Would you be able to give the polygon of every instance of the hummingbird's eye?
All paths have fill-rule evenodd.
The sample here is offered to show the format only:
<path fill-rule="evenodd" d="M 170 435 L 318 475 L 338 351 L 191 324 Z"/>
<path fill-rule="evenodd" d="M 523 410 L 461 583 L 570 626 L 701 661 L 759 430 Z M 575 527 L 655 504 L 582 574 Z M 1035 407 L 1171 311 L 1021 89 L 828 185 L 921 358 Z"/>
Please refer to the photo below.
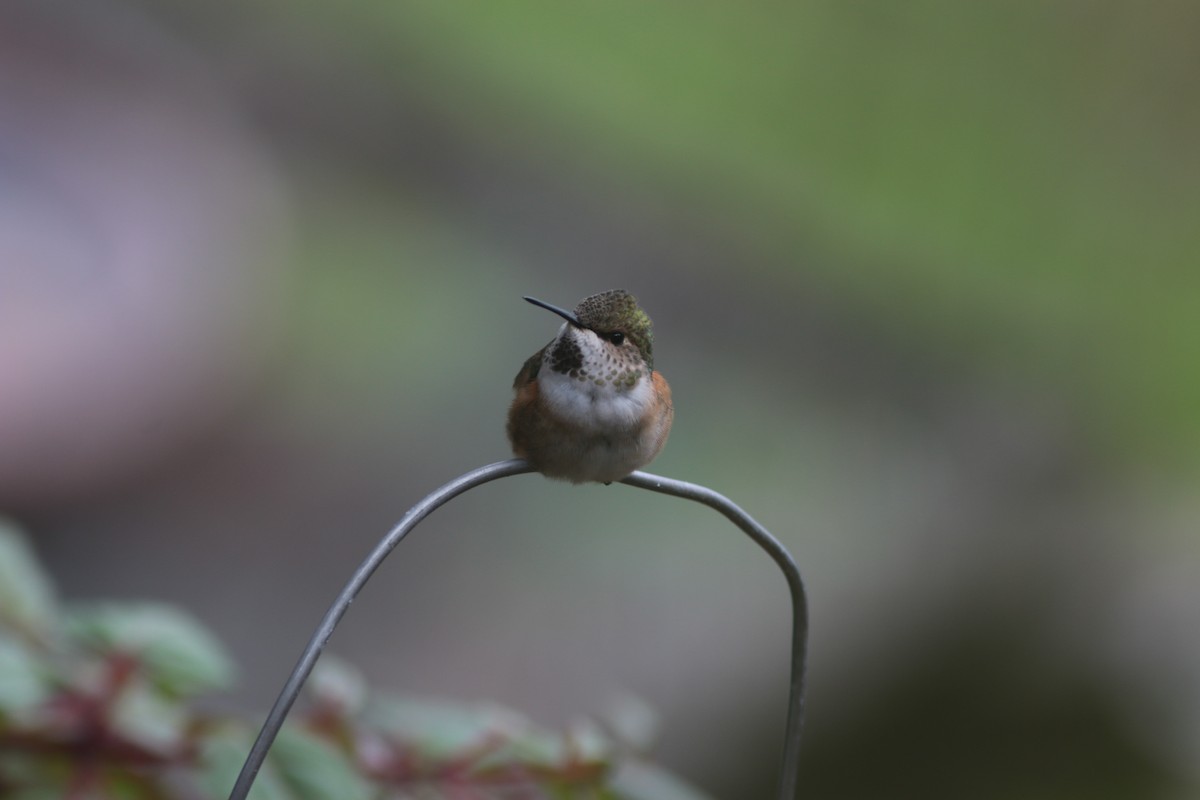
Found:
<path fill-rule="evenodd" d="M 615 345 L 620 345 L 625 341 L 625 336 L 620 330 L 607 335 L 608 340 Z"/>

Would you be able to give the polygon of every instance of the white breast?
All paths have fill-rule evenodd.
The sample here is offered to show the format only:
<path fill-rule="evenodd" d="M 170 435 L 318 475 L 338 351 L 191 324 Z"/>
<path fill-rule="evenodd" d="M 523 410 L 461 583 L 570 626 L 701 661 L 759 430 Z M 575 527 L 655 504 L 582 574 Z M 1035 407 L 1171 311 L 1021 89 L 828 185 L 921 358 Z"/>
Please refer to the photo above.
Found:
<path fill-rule="evenodd" d="M 598 386 L 594 380 L 574 378 L 567 374 L 555 372 L 551 369 L 543 368 L 538 377 L 540 394 L 547 407 L 555 416 L 594 432 L 634 430 L 654 404 L 654 390 L 647 374 L 640 376 L 634 386 L 617 388 L 610 382 Z"/>

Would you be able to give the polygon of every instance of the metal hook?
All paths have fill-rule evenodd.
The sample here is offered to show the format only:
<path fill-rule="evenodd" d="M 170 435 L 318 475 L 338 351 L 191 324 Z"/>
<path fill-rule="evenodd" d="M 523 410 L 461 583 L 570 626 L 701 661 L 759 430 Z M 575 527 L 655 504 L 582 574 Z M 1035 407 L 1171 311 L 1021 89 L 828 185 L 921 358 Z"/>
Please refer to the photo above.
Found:
<path fill-rule="evenodd" d="M 407 534 L 432 512 L 455 497 L 477 486 L 502 478 L 533 472 L 533 468 L 522 459 L 509 459 L 472 470 L 440 487 L 413 506 L 383 538 L 356 570 L 327 612 L 308 643 L 270 711 L 251 749 L 229 796 L 230 800 L 245 800 L 272 744 L 334 629 L 365 584 L 386 557 Z M 788 708 L 778 800 L 794 800 L 798 774 L 799 745 L 804 711 L 807 631 L 807 601 L 798 567 L 788 552 L 767 530 L 730 500 L 706 487 L 637 471 L 622 480 L 624 484 L 701 503 L 715 509 L 736 525 L 769 554 L 783 572 L 788 583 L 792 604 L 792 642 Z"/>

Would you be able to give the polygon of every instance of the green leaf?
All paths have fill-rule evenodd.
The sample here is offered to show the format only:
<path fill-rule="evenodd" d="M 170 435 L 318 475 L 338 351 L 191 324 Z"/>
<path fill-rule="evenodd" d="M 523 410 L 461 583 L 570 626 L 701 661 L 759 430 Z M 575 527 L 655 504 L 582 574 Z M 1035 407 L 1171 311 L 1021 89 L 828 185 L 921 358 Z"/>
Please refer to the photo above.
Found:
<path fill-rule="evenodd" d="M 480 770 L 512 765 L 518 765 L 554 771 L 560 770 L 570 765 L 594 765 L 598 767 L 607 766 L 612 750 L 611 742 L 601 729 L 594 723 L 588 720 L 578 720 L 565 735 L 528 725 L 524 729 L 509 733 L 503 744 L 480 759 L 475 766 Z"/>
<path fill-rule="evenodd" d="M 35 756 L 15 748 L 0 747 L 0 795 L 6 800 L 60 800 L 67 795 L 71 774 L 71 764 L 67 753 L 51 753 Z"/>
<path fill-rule="evenodd" d="M 567 740 L 570 750 L 570 757 L 573 761 L 589 763 L 607 763 L 611 757 L 613 749 L 612 742 L 602 729 L 592 720 L 584 718 L 576 721 L 569 727 L 567 734 Z"/>
<path fill-rule="evenodd" d="M 46 677 L 39 659 L 27 646 L 14 639 L 0 635 L 0 716 L 7 716 L 33 708 L 45 700 L 49 693 L 46 683 Z"/>
<path fill-rule="evenodd" d="M 168 692 L 184 695 L 227 686 L 231 681 L 233 670 L 232 664 L 221 645 L 193 618 L 182 611 L 163 605 L 147 603 L 143 604 L 105 604 L 75 611 L 69 619 L 69 629 L 72 635 L 93 647 L 131 654 L 140 660 L 151 679 Z"/>
<path fill-rule="evenodd" d="M 611 781 L 611 787 L 622 800 L 712 800 L 707 796 L 669 773 L 644 761 L 627 760 L 621 763 Z"/>
<path fill-rule="evenodd" d="M 512 737 L 521 736 L 531 729 L 531 724 L 523 717 L 499 706 L 428 699 L 403 698 L 385 695 L 375 698 L 366 711 L 367 722 L 420 751 L 424 756 L 435 759 L 452 757 L 478 745 L 497 734 Z"/>
<path fill-rule="evenodd" d="M 562 736 L 545 731 L 529 728 L 522 731 L 509 733 L 501 744 L 476 761 L 474 767 L 478 770 L 487 770 L 506 766 L 519 765 L 549 770 L 557 770 L 565 764 L 572 752 Z"/>
<path fill-rule="evenodd" d="M 305 688 L 317 703 L 337 709 L 345 716 L 356 714 L 363 709 L 366 701 L 367 687 L 361 672 L 347 662 L 326 653 L 316 664 Z"/>
<path fill-rule="evenodd" d="M 126 770 L 117 769 L 108 771 L 100 778 L 97 795 L 105 800 L 166 800 L 162 794 L 147 786 L 146 781 L 138 776 Z"/>
<path fill-rule="evenodd" d="M 631 694 L 622 694 L 614 699 L 600 717 L 621 743 L 640 753 L 649 752 L 658 737 L 659 722 L 657 713 L 647 703 Z"/>
<path fill-rule="evenodd" d="M 369 785 L 358 773 L 351 761 L 331 743 L 308 732 L 294 727 L 285 727 L 280 733 L 268 758 L 268 763 L 278 770 L 284 781 L 298 800 L 327 800 L 332 797 L 341 800 L 367 800 L 373 795 Z"/>
<path fill-rule="evenodd" d="M 12 524 L 0 518 L 0 625 L 16 626 L 24 632 L 44 637 L 50 634 L 53 629 L 56 606 L 52 586 L 25 538 Z"/>
<path fill-rule="evenodd" d="M 62 800 L 65 786 L 28 786 L 12 790 L 6 789 L 5 800 Z"/>
<path fill-rule="evenodd" d="M 125 687 L 112 710 L 112 723 L 121 735 L 153 752 L 168 755 L 179 751 L 185 742 L 190 716 L 188 709 L 145 682 L 137 681 Z"/>
<path fill-rule="evenodd" d="M 252 745 L 252 738 L 244 729 L 234 725 L 222 725 L 206 733 L 200 743 L 199 769 L 196 782 L 208 797 L 223 798 L 229 796 Z M 269 761 L 259 772 L 246 800 L 295 800 L 296 796 L 288 790 L 279 774 Z"/>

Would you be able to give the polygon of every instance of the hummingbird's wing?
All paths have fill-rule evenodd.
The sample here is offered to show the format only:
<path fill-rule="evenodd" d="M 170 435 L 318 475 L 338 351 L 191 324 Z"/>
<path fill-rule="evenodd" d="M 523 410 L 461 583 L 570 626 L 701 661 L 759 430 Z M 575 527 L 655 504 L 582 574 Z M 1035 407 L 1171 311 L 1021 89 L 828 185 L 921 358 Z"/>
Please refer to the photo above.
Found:
<path fill-rule="evenodd" d="M 513 388 L 518 390 L 522 387 L 535 380 L 541 367 L 542 359 L 546 349 L 550 345 L 547 345 L 526 360 L 522 367 L 515 377 L 513 384 Z"/>

